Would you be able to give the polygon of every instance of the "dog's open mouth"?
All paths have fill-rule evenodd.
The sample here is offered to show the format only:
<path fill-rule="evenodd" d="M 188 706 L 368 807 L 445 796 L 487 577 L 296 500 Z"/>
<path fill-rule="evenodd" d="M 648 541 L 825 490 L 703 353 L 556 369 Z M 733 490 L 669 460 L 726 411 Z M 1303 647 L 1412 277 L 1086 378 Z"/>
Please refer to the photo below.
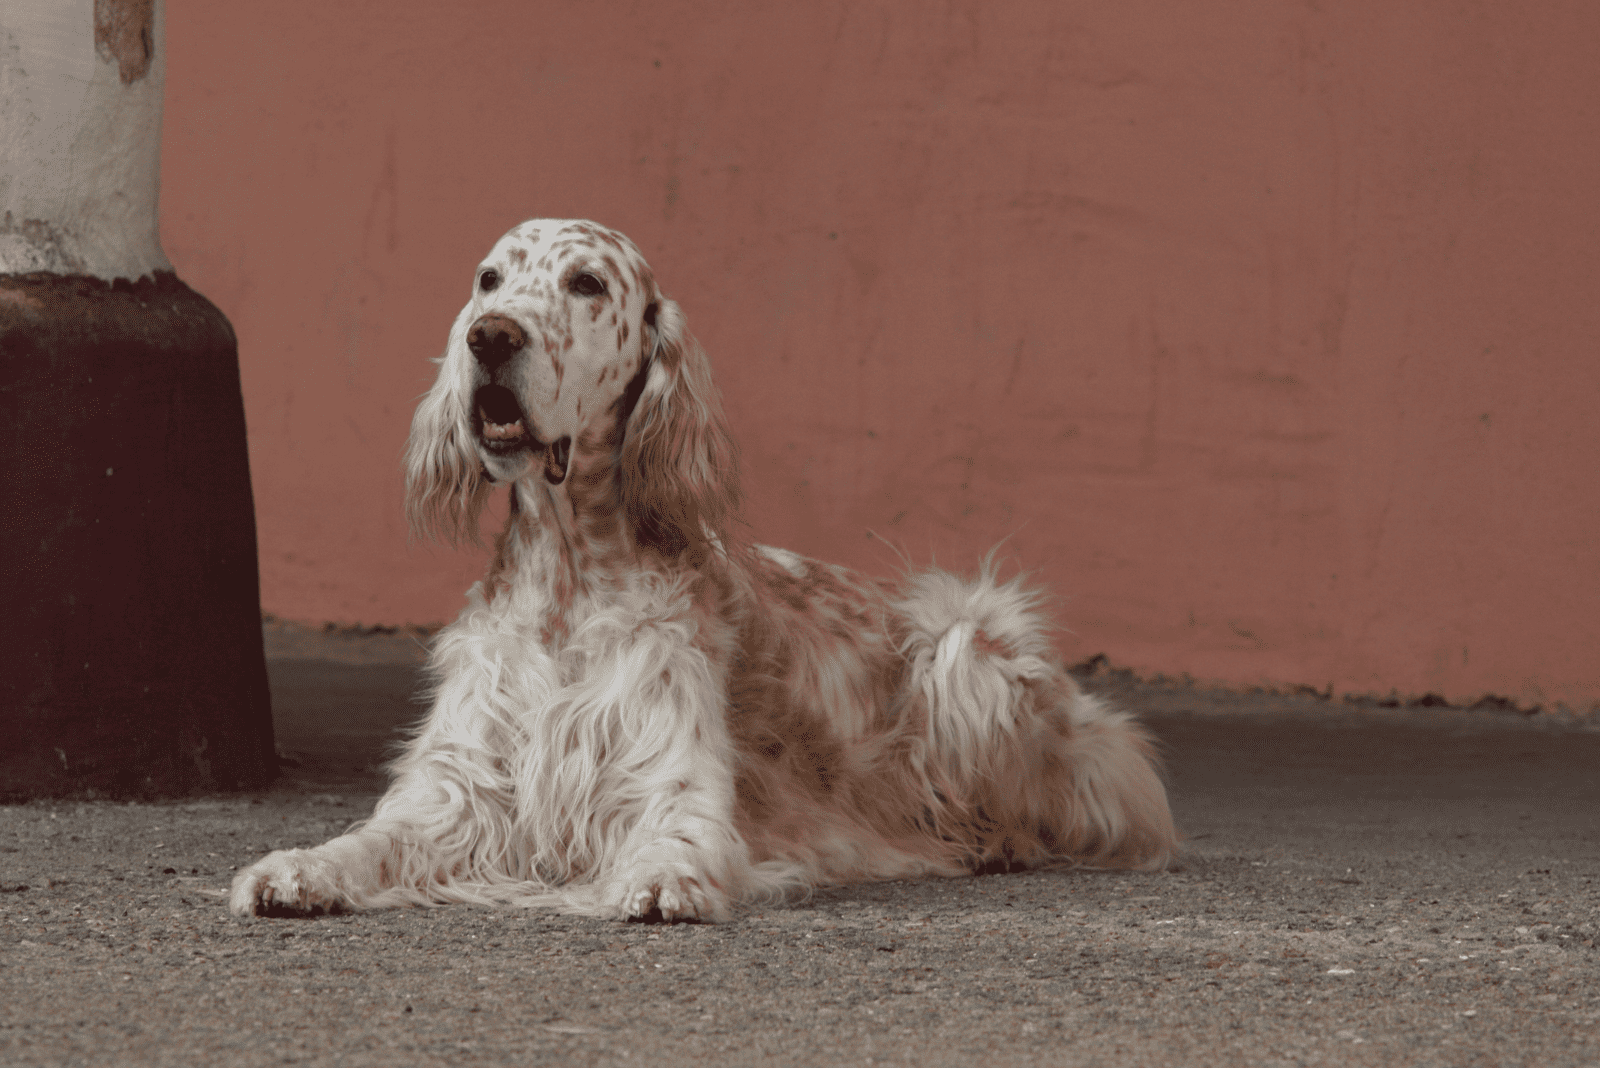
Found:
<path fill-rule="evenodd" d="M 571 437 L 563 436 L 548 445 L 540 441 L 528 428 L 528 421 L 511 390 L 500 385 L 486 385 L 476 391 L 474 398 L 479 438 L 489 452 L 498 456 L 510 456 L 524 449 L 542 453 L 543 476 L 552 484 L 560 484 L 566 477 L 571 453 Z"/>
<path fill-rule="evenodd" d="M 512 451 L 530 444 L 533 439 L 526 429 L 524 416 L 512 392 L 504 386 L 488 385 L 476 391 L 475 399 L 481 437 L 493 452 Z"/>

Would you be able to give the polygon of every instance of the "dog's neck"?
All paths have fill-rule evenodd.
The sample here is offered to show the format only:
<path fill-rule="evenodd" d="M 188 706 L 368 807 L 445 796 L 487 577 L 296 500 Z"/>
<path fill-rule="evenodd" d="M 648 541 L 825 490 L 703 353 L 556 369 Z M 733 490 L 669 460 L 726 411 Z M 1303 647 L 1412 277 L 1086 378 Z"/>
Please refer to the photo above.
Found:
<path fill-rule="evenodd" d="M 612 601 L 645 571 L 662 569 L 662 560 L 637 546 L 623 506 L 613 447 L 575 445 L 566 476 L 560 484 L 552 485 L 538 468 L 511 485 L 507 525 L 495 539 L 494 554 L 484 588 L 491 605 L 520 619 L 540 621 L 539 640 L 548 647 L 559 647 L 582 619 Z"/>

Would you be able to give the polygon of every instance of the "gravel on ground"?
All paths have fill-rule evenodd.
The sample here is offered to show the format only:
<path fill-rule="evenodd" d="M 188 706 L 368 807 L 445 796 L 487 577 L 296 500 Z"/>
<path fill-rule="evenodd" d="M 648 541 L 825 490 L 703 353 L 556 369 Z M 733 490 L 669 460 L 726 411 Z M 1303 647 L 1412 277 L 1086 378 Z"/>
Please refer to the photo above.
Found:
<path fill-rule="evenodd" d="M 831 888 L 789 905 L 749 908 L 727 925 L 641 925 L 461 906 L 243 922 L 228 915 L 224 895 L 233 872 L 271 849 L 318 844 L 368 812 L 381 786 L 385 748 L 417 711 L 415 637 L 395 634 L 339 650 L 307 641 L 270 661 L 284 779 L 262 794 L 152 803 L 45 801 L 0 808 L 0 1062 L 7 1065 L 856 1064 L 961 1065 L 1600 1065 L 1600 733 L 1584 722 L 1430 709 L 1354 709 L 1308 698 L 1099 682 L 1146 718 L 1166 746 L 1175 812 L 1189 843 L 1184 861 L 1165 873 L 1119 873 L 1058 868 L 1015 874 Z"/>

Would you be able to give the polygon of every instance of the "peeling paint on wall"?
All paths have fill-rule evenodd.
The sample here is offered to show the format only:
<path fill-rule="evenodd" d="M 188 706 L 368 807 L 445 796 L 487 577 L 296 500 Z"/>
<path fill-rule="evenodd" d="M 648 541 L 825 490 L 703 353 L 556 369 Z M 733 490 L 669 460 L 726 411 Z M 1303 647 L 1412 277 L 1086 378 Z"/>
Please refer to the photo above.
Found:
<path fill-rule="evenodd" d="M 94 12 L 96 53 L 106 62 L 116 61 L 122 84 L 130 84 L 146 76 L 150 68 L 155 52 L 153 28 L 154 0 L 95 0 Z"/>

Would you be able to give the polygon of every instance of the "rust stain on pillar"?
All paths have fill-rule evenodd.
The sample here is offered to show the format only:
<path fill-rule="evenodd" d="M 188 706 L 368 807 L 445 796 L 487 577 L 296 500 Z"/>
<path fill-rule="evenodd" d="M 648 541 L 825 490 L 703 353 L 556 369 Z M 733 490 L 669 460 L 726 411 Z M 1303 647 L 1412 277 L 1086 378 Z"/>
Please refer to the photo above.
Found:
<path fill-rule="evenodd" d="M 106 62 L 114 60 L 118 64 L 120 80 L 125 84 L 130 84 L 144 77 L 148 72 L 154 53 L 153 21 L 154 15 L 154 0 L 95 0 L 95 43 L 97 55 Z"/>

